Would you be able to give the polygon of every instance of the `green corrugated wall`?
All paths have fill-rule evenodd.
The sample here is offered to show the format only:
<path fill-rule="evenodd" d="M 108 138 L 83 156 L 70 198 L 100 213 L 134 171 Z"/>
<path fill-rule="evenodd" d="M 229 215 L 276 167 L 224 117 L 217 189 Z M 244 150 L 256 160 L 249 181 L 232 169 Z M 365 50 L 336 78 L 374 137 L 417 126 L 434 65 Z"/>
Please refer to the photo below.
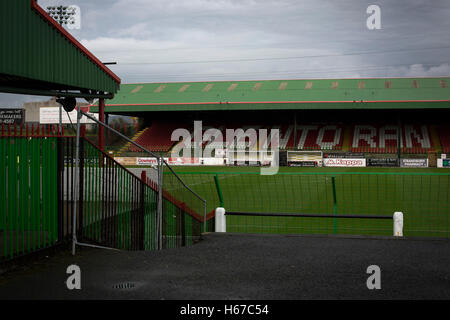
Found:
<path fill-rule="evenodd" d="M 32 8 L 30 0 L 19 0 L 9 1 L 1 0 L 0 5 L 0 40 L 1 44 L 0 55 L 0 74 L 13 75 L 41 81 L 56 83 L 73 87 L 94 89 L 100 91 L 115 93 L 120 85 L 116 81 L 76 47 L 66 38 L 45 20 Z"/>

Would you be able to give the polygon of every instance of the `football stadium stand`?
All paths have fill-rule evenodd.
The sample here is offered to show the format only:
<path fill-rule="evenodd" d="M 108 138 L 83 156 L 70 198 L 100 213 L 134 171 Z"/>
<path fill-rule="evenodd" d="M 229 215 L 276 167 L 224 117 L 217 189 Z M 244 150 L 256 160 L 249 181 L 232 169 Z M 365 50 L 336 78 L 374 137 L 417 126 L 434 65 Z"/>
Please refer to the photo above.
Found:
<path fill-rule="evenodd" d="M 171 148 L 174 143 L 171 138 L 172 131 L 181 126 L 179 124 L 169 123 L 157 123 L 159 122 L 153 124 L 147 128 L 139 135 L 135 141 L 139 144 L 152 151 L 167 152 Z M 142 152 L 143 150 L 133 145 L 129 145 L 129 151 L 134 152 Z"/>
<path fill-rule="evenodd" d="M 135 138 L 153 151 L 169 151 L 180 142 L 170 140 L 173 128 L 185 128 L 192 134 L 194 120 L 203 120 L 203 132 L 212 127 L 219 129 L 225 141 L 227 129 L 280 129 L 280 149 L 291 150 L 313 150 L 394 154 L 398 152 L 410 154 L 425 154 L 443 152 L 450 152 L 450 129 L 446 121 L 449 115 L 450 89 L 448 85 L 450 78 L 377 78 L 355 79 L 321 79 L 222 81 L 123 84 L 117 95 L 106 103 L 104 113 L 110 114 L 141 117 L 147 129 Z M 91 112 L 98 112 L 98 105 L 91 105 Z M 138 151 L 133 146 L 128 146 L 128 151 Z M 203 142 L 203 148 L 207 145 L 211 147 L 211 143 Z M 397 133 L 400 124 L 401 134 Z"/>
<path fill-rule="evenodd" d="M 210 124 L 201 128 L 204 135 L 208 129 L 217 128 L 222 134 L 223 140 L 226 141 L 227 134 L 226 129 L 234 129 L 241 128 L 245 131 L 249 129 L 255 129 L 257 133 L 259 129 L 267 129 L 269 135 L 271 129 L 280 129 L 280 149 L 285 150 L 343 150 L 343 133 L 347 127 L 351 129 L 350 151 L 354 152 L 383 153 L 397 153 L 398 125 L 362 124 L 349 125 L 335 124 L 305 124 L 297 125 L 297 133 L 295 138 L 294 126 L 286 124 L 256 125 L 234 123 L 218 125 Z M 181 124 L 156 122 L 147 128 L 137 137 L 136 142 L 153 151 L 167 152 L 179 142 L 171 140 L 171 133 L 178 128 L 183 128 L 190 132 L 192 139 L 194 135 L 192 124 Z M 403 153 L 423 154 L 434 148 L 428 126 L 414 124 L 403 124 L 400 138 Z M 439 136 L 444 153 L 450 151 L 450 136 L 448 128 L 439 128 Z M 201 146 L 219 147 L 220 142 L 209 142 L 206 138 Z M 136 152 L 143 151 L 130 144 L 127 151 Z M 229 140 L 227 148 L 234 148 Z M 246 147 L 253 148 L 256 146 L 246 145 Z"/>
<path fill-rule="evenodd" d="M 450 127 L 448 126 L 440 126 L 438 129 L 438 133 L 440 142 L 442 147 L 442 152 L 445 153 L 450 153 Z"/>

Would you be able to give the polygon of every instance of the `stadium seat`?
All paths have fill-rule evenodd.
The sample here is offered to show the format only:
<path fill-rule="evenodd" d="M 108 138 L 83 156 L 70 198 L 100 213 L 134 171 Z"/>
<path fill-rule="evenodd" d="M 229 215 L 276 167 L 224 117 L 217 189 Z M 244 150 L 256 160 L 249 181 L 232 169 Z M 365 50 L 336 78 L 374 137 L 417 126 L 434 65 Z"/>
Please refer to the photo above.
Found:
<path fill-rule="evenodd" d="M 446 153 L 450 153 L 450 127 L 448 126 L 440 126 L 438 129 L 438 134 L 442 149 L 442 152 L 448 154 Z"/>
<path fill-rule="evenodd" d="M 355 152 L 382 153 L 398 153 L 397 139 L 398 140 L 397 125 L 384 125 L 370 124 L 368 125 L 354 125 L 352 132 L 352 145 L 350 151 Z M 402 126 L 401 143 L 401 153 L 412 153 L 421 154 L 425 153 L 432 148 L 432 141 L 431 141 L 428 127 L 424 126 L 406 124 Z"/>
<path fill-rule="evenodd" d="M 203 133 L 210 128 L 216 128 L 221 131 L 224 142 L 227 137 L 226 129 L 237 129 L 241 127 L 244 131 L 252 127 L 257 133 L 259 129 L 267 129 L 268 135 L 271 129 L 280 129 L 280 149 L 297 150 L 342 150 L 343 145 L 344 125 L 338 124 L 302 124 L 297 126 L 297 135 L 294 140 L 294 126 L 286 123 L 260 125 L 235 122 L 231 123 L 203 123 Z M 397 153 L 397 125 L 365 124 L 356 124 L 351 126 L 352 131 L 349 151 L 359 153 L 386 153 L 393 154 Z M 166 152 L 170 150 L 175 142 L 171 141 L 171 133 L 178 128 L 185 128 L 193 135 L 192 124 L 178 124 L 167 122 L 156 122 L 147 128 L 136 138 L 136 142 L 153 151 Z M 428 126 L 404 124 L 402 128 L 401 142 L 402 146 L 401 153 L 424 154 L 433 148 Z M 450 152 L 450 130 L 446 128 L 439 128 L 439 136 L 444 153 Z M 128 151 L 141 152 L 140 148 L 131 145 Z M 204 149 L 208 143 L 204 141 L 202 145 Z M 212 144 L 220 146 L 219 141 Z"/>
<path fill-rule="evenodd" d="M 171 139 L 171 135 L 174 130 L 180 127 L 180 124 L 166 123 L 154 123 L 149 127 L 144 130 L 141 135 L 137 138 L 135 142 L 139 144 L 152 151 L 163 152 L 167 152 L 171 148 L 174 143 Z M 135 152 L 143 152 L 143 150 L 131 144 L 128 151 Z"/>
<path fill-rule="evenodd" d="M 338 125 L 310 125 L 306 124 L 297 126 L 297 135 L 295 140 L 294 137 L 295 134 L 293 125 L 268 126 L 270 127 L 267 129 L 278 127 L 280 130 L 280 149 L 311 150 L 341 150 L 343 141 L 343 128 Z"/>

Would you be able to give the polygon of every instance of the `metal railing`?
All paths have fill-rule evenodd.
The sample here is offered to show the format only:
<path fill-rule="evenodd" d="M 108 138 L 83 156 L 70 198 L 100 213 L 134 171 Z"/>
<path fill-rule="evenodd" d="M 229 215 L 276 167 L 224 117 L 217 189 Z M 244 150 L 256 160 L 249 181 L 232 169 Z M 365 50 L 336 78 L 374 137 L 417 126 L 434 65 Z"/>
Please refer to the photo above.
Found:
<path fill-rule="evenodd" d="M 206 201 L 190 189 L 177 175 L 178 190 L 172 190 L 170 178 L 163 187 L 162 173 L 164 162 L 160 162 L 158 169 L 147 168 L 139 178 L 86 139 L 64 136 L 57 126 L 26 126 L 22 127 L 2 125 L 0 133 L 0 199 L 0 262 L 70 241 L 76 236 L 75 244 L 126 250 L 151 250 L 188 245 L 194 243 L 202 234 L 202 224 L 211 225 L 212 221 L 205 221 Z M 182 193 L 183 198 L 177 198 Z"/>
<path fill-rule="evenodd" d="M 171 208 L 174 204 L 181 212 L 180 216 L 183 216 L 183 221 L 185 221 L 183 214 L 189 214 L 193 217 L 197 217 L 199 222 L 204 223 L 203 231 L 206 231 L 207 220 L 206 209 L 207 204 L 205 199 L 201 197 L 187 185 L 183 181 L 172 169 L 162 156 L 160 156 L 149 150 L 97 119 L 79 109 L 78 108 L 77 125 L 77 153 L 79 149 L 79 142 L 80 122 L 81 116 L 85 116 L 100 125 L 141 149 L 156 159 L 158 174 L 157 173 L 158 180 L 156 183 L 157 188 L 156 229 L 156 233 L 155 231 L 157 248 L 162 249 L 166 243 L 164 239 L 167 239 L 167 230 L 163 228 L 167 225 L 164 223 L 171 220 L 163 220 L 167 217 L 165 210 L 171 210 L 166 208 Z M 203 217 L 190 207 L 186 205 L 186 201 L 183 202 L 172 196 L 164 190 L 163 177 L 164 166 L 166 166 L 173 174 L 181 185 L 186 193 L 195 198 L 202 203 L 202 209 L 197 212 L 203 212 Z M 88 245 L 78 241 L 75 230 L 73 233 L 73 254 L 75 254 L 75 244 Z M 186 231 L 184 226 L 181 227 L 182 235 L 186 235 Z M 199 236 L 201 232 L 193 232 L 193 230 L 187 234 L 195 233 Z M 167 201 L 171 202 L 169 206 L 164 206 Z M 74 204 L 74 211 L 76 211 L 76 201 Z M 73 223 L 76 225 L 76 215 Z M 78 161 L 75 161 L 77 170 Z M 78 159 L 77 155 L 74 159 Z M 183 245 L 186 242 L 182 241 Z"/>

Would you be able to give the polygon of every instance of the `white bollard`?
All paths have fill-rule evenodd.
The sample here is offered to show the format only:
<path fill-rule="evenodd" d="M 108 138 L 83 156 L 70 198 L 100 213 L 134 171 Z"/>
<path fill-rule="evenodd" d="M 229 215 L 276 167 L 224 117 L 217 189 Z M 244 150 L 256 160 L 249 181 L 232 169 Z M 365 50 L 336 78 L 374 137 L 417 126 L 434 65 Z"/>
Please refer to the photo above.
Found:
<path fill-rule="evenodd" d="M 398 237 L 402 237 L 403 235 L 403 213 L 401 212 L 395 212 L 393 216 L 394 232 L 394 236 Z"/>
<path fill-rule="evenodd" d="M 215 232 L 226 232 L 226 221 L 225 210 L 224 208 L 218 207 L 215 211 Z"/>

